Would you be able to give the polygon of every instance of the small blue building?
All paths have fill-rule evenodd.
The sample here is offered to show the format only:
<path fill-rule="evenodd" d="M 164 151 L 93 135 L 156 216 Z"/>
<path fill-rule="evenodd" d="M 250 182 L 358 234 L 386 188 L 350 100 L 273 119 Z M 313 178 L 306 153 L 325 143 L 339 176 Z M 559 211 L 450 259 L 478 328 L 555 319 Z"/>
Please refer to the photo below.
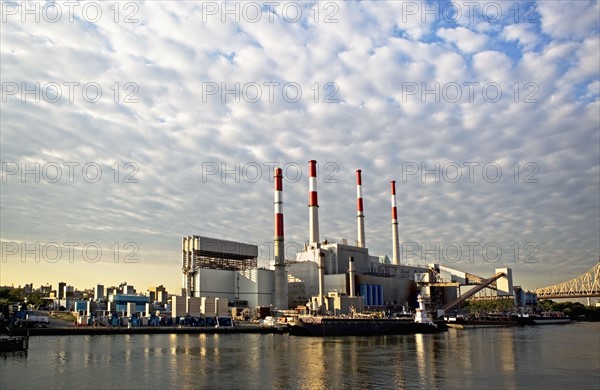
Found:
<path fill-rule="evenodd" d="M 125 294 L 115 294 L 109 296 L 109 302 L 111 302 L 115 305 L 113 309 L 111 304 L 111 309 L 116 311 L 127 311 L 127 303 L 135 303 L 136 312 L 145 312 L 146 308 L 146 303 L 150 303 L 149 297 L 137 295 Z"/>

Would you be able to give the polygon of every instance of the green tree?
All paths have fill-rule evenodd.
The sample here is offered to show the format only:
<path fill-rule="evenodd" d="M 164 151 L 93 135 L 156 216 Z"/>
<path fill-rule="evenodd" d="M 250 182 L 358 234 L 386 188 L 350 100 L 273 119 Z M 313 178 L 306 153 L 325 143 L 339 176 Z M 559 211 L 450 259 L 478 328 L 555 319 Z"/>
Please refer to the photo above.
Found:
<path fill-rule="evenodd" d="M 41 294 L 37 292 L 33 292 L 27 297 L 28 301 L 28 303 L 34 305 L 34 306 L 38 306 L 44 303 L 44 301 L 42 298 Z"/>
<path fill-rule="evenodd" d="M 23 301 L 24 298 L 22 288 L 12 288 L 8 295 L 8 298 L 9 302 L 19 302 Z"/>

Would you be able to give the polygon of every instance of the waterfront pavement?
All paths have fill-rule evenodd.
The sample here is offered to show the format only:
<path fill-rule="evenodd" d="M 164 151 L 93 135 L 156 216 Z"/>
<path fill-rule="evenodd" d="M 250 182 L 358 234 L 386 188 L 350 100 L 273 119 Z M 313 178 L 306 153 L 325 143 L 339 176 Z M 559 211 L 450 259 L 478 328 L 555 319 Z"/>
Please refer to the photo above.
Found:
<path fill-rule="evenodd" d="M 287 331 L 287 328 L 281 328 L 264 326 L 247 322 L 234 322 L 236 326 L 230 327 L 191 327 L 169 326 L 139 326 L 130 328 L 126 326 L 112 327 L 99 326 L 95 327 L 91 326 L 78 326 L 74 322 L 59 319 L 44 311 L 36 311 L 36 315 L 47 315 L 49 319 L 48 327 L 21 329 L 13 329 L 11 334 L 16 335 L 24 335 L 28 334 L 32 336 L 53 335 L 90 335 L 113 334 L 196 334 L 205 333 L 209 334 L 222 333 L 260 333 L 264 334 L 275 333 L 283 333 Z"/>

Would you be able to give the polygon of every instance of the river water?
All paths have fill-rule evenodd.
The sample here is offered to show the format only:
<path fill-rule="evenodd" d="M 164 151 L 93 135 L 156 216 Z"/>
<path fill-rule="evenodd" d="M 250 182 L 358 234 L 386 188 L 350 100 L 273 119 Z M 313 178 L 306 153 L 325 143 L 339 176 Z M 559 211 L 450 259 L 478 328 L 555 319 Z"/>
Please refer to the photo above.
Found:
<path fill-rule="evenodd" d="M 0 388 L 137 389 L 197 388 L 304 389 L 372 388 L 477 389 L 600 389 L 600 323 L 575 323 L 566 325 L 465 330 L 454 330 L 434 335 L 407 335 L 367 337 L 303 338 L 286 335 L 231 334 L 227 335 L 143 335 L 31 337 L 29 352 L 0 354 Z"/>

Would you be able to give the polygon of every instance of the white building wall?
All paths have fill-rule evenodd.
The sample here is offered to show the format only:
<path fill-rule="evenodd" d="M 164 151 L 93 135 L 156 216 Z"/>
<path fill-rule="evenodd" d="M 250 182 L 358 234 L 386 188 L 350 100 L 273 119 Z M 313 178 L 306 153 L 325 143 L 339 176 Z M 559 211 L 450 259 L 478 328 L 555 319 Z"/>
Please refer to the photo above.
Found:
<path fill-rule="evenodd" d="M 173 319 L 174 318 L 181 317 L 187 315 L 187 297 L 183 296 L 173 296 L 172 299 L 172 304 L 171 310 Z"/>
<path fill-rule="evenodd" d="M 273 303 L 274 291 L 274 271 L 266 269 L 251 269 L 240 271 L 221 270 L 209 269 L 199 269 L 196 278 L 195 283 L 197 287 L 195 291 L 195 297 L 218 297 L 225 301 L 233 301 L 234 299 L 247 300 L 249 307 L 265 306 L 269 306 Z"/>
<path fill-rule="evenodd" d="M 195 317 L 199 317 L 201 314 L 201 298 L 199 297 L 188 297 L 187 300 L 187 312 L 190 316 Z"/>
<path fill-rule="evenodd" d="M 317 248 L 313 246 L 312 246 L 310 247 L 304 251 L 299 252 L 298 251 L 296 260 L 301 262 L 305 262 L 308 261 L 317 264 L 319 260 L 318 255 L 320 251 L 323 252 L 326 250 L 323 248 Z"/>
<path fill-rule="evenodd" d="M 269 270 L 265 269 L 256 270 L 258 278 L 258 284 L 256 300 L 256 306 L 268 306 L 274 302 L 274 296 L 275 284 L 274 271 Z"/>
<path fill-rule="evenodd" d="M 211 269 L 201 269 L 198 270 L 195 283 L 197 287 L 195 294 L 196 297 L 225 297 L 230 300 L 235 299 L 234 280 L 236 271 Z"/>
<path fill-rule="evenodd" d="M 349 257 L 354 257 L 354 265 L 356 272 L 365 273 L 370 271 L 368 249 L 359 247 L 335 243 L 327 244 L 322 247 L 332 252 L 331 259 L 326 258 L 326 273 L 333 274 L 342 274 L 348 272 L 349 266 Z M 327 261 L 327 260 L 329 260 L 329 265 Z"/>
<path fill-rule="evenodd" d="M 310 298 L 310 297 L 318 294 L 318 268 L 317 263 L 310 261 L 306 261 L 304 262 L 290 264 L 287 269 L 288 273 L 288 281 L 292 281 L 291 283 L 296 285 L 289 286 L 288 290 L 290 296 L 290 300 L 298 297 L 292 294 L 298 294 L 298 291 L 304 291 L 304 298 Z"/>
<path fill-rule="evenodd" d="M 234 280 L 234 293 L 239 299 L 248 301 L 248 307 L 269 306 L 274 303 L 274 271 L 266 269 L 249 269 L 242 271 L 237 271 Z"/>

